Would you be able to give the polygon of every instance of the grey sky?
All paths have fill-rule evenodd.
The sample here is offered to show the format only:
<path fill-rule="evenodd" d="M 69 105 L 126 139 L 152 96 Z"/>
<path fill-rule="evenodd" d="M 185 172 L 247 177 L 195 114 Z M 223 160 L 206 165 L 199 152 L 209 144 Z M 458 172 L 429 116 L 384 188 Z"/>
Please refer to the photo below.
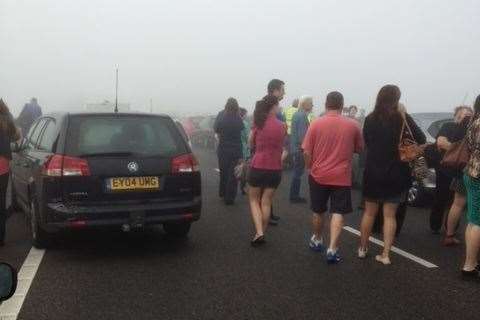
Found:
<path fill-rule="evenodd" d="M 380 85 L 393 82 L 401 87 L 404 101 L 410 111 L 448 111 L 469 93 L 468 104 L 480 93 L 480 28 L 478 24 L 480 1 L 470 0 L 333 1 L 325 0 L 279 1 L 266 0 L 244 1 L 217 0 L 201 1 L 94 0 L 86 1 L 56 0 L 0 0 L 0 94 L 16 114 L 30 96 L 37 96 L 41 105 L 48 110 L 80 108 L 84 103 L 114 98 L 114 68 L 120 66 L 120 101 L 131 103 L 133 108 L 148 110 L 149 100 L 153 99 L 157 111 L 189 113 L 216 113 L 230 96 L 236 97 L 242 105 L 251 110 L 256 99 L 264 95 L 267 81 L 275 77 L 285 80 L 287 93 L 284 106 L 296 96 L 304 94 L 314 95 L 317 113 L 322 109 L 325 94 L 333 89 L 343 92 L 347 101 L 370 109 Z"/>

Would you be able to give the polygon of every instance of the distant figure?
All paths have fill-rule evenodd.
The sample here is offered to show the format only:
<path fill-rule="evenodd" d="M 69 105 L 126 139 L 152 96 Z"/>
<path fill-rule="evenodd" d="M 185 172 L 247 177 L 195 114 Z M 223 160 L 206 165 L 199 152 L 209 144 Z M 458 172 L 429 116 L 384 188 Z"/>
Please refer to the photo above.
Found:
<path fill-rule="evenodd" d="M 298 108 L 299 99 L 295 98 L 292 102 L 292 105 L 284 110 L 283 111 L 283 117 L 287 126 L 287 137 L 285 143 L 285 148 L 286 150 L 290 150 L 290 144 L 291 138 L 290 140 L 292 121 L 293 117 L 296 112 L 297 112 Z M 291 169 L 293 165 L 293 160 L 292 155 L 290 152 L 286 157 L 283 164 L 284 169 Z"/>
<path fill-rule="evenodd" d="M 35 120 L 42 116 L 42 108 L 39 106 L 36 98 L 32 98 L 30 103 L 25 104 L 20 114 L 17 119 L 17 124 L 21 129 L 24 136 L 28 133 L 28 131 Z"/>
<path fill-rule="evenodd" d="M 287 131 L 289 137 L 291 133 L 292 120 L 295 113 L 297 112 L 299 103 L 299 98 L 298 100 L 297 98 L 293 100 L 292 105 L 284 110 L 283 112 L 286 124 L 287 124 Z"/>
<path fill-rule="evenodd" d="M 301 181 L 305 168 L 304 158 L 302 148 L 302 144 L 310 123 L 308 117 L 313 108 L 313 100 L 311 96 L 302 96 L 299 103 L 298 110 L 293 116 L 291 121 L 290 150 L 293 161 L 293 168 L 290 192 L 289 200 L 293 203 L 306 203 L 307 201 L 305 198 L 300 196 Z"/>
<path fill-rule="evenodd" d="M 355 120 L 357 119 L 358 110 L 357 106 L 354 105 L 350 106 L 350 107 L 348 111 L 348 117 Z"/>
<path fill-rule="evenodd" d="M 0 98 L 0 247 L 4 245 L 7 213 L 6 204 L 6 197 L 9 178 L 10 166 L 10 162 L 12 158 L 12 153 L 10 145 L 13 141 L 19 140 L 21 136 L 19 130 L 15 127 L 12 115 L 11 115 L 9 110 L 5 103 Z"/>
<path fill-rule="evenodd" d="M 274 96 L 280 101 L 282 100 L 285 94 L 285 83 L 281 80 L 277 79 L 273 79 L 268 83 L 267 90 L 268 95 L 272 95 Z M 285 122 L 286 120 L 281 108 L 279 105 L 276 116 L 279 121 Z"/>
<path fill-rule="evenodd" d="M 363 151 L 363 140 L 359 125 L 350 119 L 342 116 L 344 99 L 342 94 L 338 92 L 330 92 L 327 96 L 325 104 L 326 114 L 310 125 L 302 145 L 304 153 L 306 166 L 310 169 L 309 183 L 310 187 L 311 209 L 313 213 L 312 220 L 313 233 L 309 245 L 313 251 L 324 251 L 323 228 L 323 222 L 327 213 L 331 213 L 330 230 L 330 241 L 327 252 L 327 264 L 335 264 L 342 261 L 338 250 L 339 240 L 344 221 L 344 215 L 352 212 L 351 193 L 351 182 L 352 160 L 353 154 Z"/>
<path fill-rule="evenodd" d="M 241 134 L 244 128 L 243 120 L 240 116 L 239 107 L 237 100 L 233 98 L 229 98 L 223 111 L 219 113 L 215 121 L 214 128 L 215 133 L 218 135 L 219 141 L 217 152 L 220 174 L 219 196 L 223 199 L 226 205 L 233 205 L 237 194 L 238 183 L 234 172 L 235 167 L 243 157 Z"/>
<path fill-rule="evenodd" d="M 192 135 L 195 130 L 195 126 L 191 118 L 187 118 L 183 120 L 182 123 L 181 123 L 189 139 L 193 138 L 192 137 Z"/>

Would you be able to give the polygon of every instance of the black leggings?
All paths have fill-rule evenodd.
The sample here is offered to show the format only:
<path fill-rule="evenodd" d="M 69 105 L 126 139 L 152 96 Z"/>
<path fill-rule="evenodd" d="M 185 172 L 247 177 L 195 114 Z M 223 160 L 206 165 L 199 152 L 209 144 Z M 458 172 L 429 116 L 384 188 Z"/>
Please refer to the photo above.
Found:
<path fill-rule="evenodd" d="M 219 196 L 223 198 L 227 202 L 232 202 L 235 200 L 237 193 L 238 181 L 234 173 L 234 169 L 237 164 L 241 158 L 241 150 L 230 150 L 218 150 L 218 158 L 220 174 L 219 192 Z"/>
<path fill-rule="evenodd" d="M 9 178 L 9 173 L 2 175 L 0 175 L 0 242 L 3 242 L 5 239 L 6 217 L 7 219 L 6 200 L 6 196 Z"/>

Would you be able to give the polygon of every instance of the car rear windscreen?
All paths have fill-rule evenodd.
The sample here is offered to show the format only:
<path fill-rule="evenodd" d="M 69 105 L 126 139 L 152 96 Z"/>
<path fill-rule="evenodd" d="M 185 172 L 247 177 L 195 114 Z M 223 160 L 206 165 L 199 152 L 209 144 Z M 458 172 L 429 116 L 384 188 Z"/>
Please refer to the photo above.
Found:
<path fill-rule="evenodd" d="M 171 157 L 177 155 L 186 153 L 187 149 L 184 140 L 172 120 L 167 118 L 152 116 L 80 115 L 71 117 L 69 122 L 66 145 L 66 154 L 74 156 L 85 156 L 97 154 L 133 154 L 143 156 L 152 156 Z"/>

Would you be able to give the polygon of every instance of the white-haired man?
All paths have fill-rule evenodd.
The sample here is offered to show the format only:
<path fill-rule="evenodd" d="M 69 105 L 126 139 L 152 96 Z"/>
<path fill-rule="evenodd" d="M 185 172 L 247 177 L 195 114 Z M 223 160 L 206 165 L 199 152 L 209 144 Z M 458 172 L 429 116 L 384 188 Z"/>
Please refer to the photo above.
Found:
<path fill-rule="evenodd" d="M 298 106 L 298 111 L 292 116 L 291 127 L 290 143 L 293 160 L 293 168 L 290 192 L 290 202 L 295 203 L 305 203 L 306 199 L 300 196 L 301 180 L 304 173 L 305 167 L 302 145 L 305 136 L 309 125 L 309 115 L 313 108 L 313 100 L 311 96 L 302 96 L 299 101 Z"/>

